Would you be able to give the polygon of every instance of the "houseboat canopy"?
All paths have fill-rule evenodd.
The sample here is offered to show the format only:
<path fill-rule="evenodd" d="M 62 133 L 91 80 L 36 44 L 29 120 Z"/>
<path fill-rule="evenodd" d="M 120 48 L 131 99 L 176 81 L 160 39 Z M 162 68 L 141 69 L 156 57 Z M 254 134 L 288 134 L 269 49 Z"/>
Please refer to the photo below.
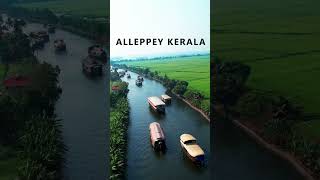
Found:
<path fill-rule="evenodd" d="M 170 100 L 171 98 L 171 97 L 165 94 L 166 95 L 161 95 L 161 98 L 165 100 Z"/>
<path fill-rule="evenodd" d="M 204 152 L 198 144 L 197 145 L 196 138 L 189 134 L 184 134 L 180 136 L 180 140 L 184 143 L 184 147 L 189 155 L 193 157 L 202 156 L 204 155 Z"/>
<path fill-rule="evenodd" d="M 155 122 L 154 122 L 149 125 L 151 136 L 152 139 L 155 140 L 164 140 L 165 138 L 164 134 L 161 128 L 159 123 Z"/>
<path fill-rule="evenodd" d="M 151 97 L 150 98 L 149 96 L 148 101 L 151 103 L 155 106 L 164 106 L 165 104 L 161 99 L 155 96 Z"/>
<path fill-rule="evenodd" d="M 180 140 L 184 143 L 188 141 L 196 141 L 196 138 L 189 134 L 183 134 L 180 136 Z"/>

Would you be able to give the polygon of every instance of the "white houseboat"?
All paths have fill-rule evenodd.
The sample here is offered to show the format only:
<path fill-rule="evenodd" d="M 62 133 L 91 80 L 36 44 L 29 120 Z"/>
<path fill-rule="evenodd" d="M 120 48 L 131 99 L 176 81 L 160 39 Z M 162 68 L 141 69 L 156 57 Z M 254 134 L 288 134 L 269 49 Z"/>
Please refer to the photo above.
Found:
<path fill-rule="evenodd" d="M 155 151 L 164 151 L 166 147 L 165 142 L 165 138 L 164 133 L 159 123 L 155 122 L 154 122 L 149 125 L 150 136 L 150 140 L 153 147 Z"/>
<path fill-rule="evenodd" d="M 167 104 L 171 103 L 172 98 L 169 96 L 165 94 L 163 95 L 161 95 L 161 100 Z"/>
<path fill-rule="evenodd" d="M 185 153 L 192 162 L 203 164 L 204 160 L 204 152 L 201 148 L 197 143 L 197 142 L 196 138 L 189 134 L 182 134 L 180 137 L 180 142 L 181 146 Z"/>
<path fill-rule="evenodd" d="M 148 102 L 151 108 L 157 112 L 162 113 L 166 112 L 165 111 L 165 104 L 159 97 L 153 96 L 154 97 L 149 97 L 148 100 Z"/>

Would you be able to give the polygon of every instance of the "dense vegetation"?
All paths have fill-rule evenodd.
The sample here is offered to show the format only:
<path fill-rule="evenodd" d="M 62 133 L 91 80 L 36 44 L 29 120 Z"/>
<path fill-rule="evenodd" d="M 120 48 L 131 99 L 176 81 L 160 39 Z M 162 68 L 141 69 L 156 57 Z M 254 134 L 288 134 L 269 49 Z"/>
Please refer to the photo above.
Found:
<path fill-rule="evenodd" d="M 128 124 L 129 120 L 129 106 L 127 98 L 128 89 L 128 85 L 126 82 L 122 82 L 117 72 L 114 72 L 112 75 L 111 88 L 113 87 L 116 89 L 111 90 L 110 99 L 111 110 L 110 119 L 110 173 L 110 179 L 120 179 L 124 178 L 126 162 L 127 135 Z"/>
<path fill-rule="evenodd" d="M 320 54 L 318 43 L 320 39 L 320 26 L 318 22 L 320 21 L 319 1 L 309 0 L 284 0 L 280 1 L 274 0 L 269 1 L 261 0 L 217 0 L 213 3 L 212 28 L 212 40 L 215 52 L 215 55 L 226 61 L 238 61 L 250 66 L 252 72 L 246 84 L 251 88 L 274 92 L 285 96 L 303 105 L 305 111 L 310 116 L 314 117 L 308 121 L 297 124 L 297 130 L 305 137 L 315 141 L 320 141 L 320 114 L 318 106 L 320 102 L 320 97 L 318 93 L 320 90 L 320 86 L 312 82 L 312 78 L 320 76 L 319 63 Z"/>
<path fill-rule="evenodd" d="M 159 81 L 170 91 L 186 99 L 193 105 L 198 108 L 202 110 L 205 114 L 210 115 L 210 60 L 208 55 L 204 56 L 198 56 L 164 59 L 149 60 L 137 61 L 132 61 L 120 62 L 113 65 L 125 69 L 129 69 L 139 74 L 141 74 L 149 78 L 154 79 Z"/>
<path fill-rule="evenodd" d="M 55 116 L 55 104 L 61 94 L 61 89 L 58 84 L 59 68 L 44 62 L 39 62 L 34 56 L 30 47 L 28 37 L 22 33 L 20 22 L 13 19 L 9 19 L 4 23 L 14 30 L 5 33 L 1 27 L 0 32 L 0 60 L 0 72 L 4 74 L 0 81 L 0 168 L 8 171 L 0 171 L 0 179 L 13 179 L 18 178 L 27 180 L 40 179 L 46 179 L 53 180 L 61 178 L 61 171 L 65 149 L 61 132 L 60 122 Z M 28 83 L 23 86 L 9 86 L 3 81 L 12 78 L 26 78 Z"/>

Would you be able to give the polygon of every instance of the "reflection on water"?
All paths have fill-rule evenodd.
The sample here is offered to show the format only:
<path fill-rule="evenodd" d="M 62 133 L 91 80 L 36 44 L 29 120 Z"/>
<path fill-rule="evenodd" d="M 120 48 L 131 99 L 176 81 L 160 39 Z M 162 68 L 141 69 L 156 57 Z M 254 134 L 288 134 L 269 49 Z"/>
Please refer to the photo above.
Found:
<path fill-rule="evenodd" d="M 199 179 L 209 179 L 209 167 L 199 167 L 194 164 L 185 156 L 180 144 L 180 135 L 184 133 L 189 133 L 196 137 L 200 146 L 204 149 L 207 156 L 209 155 L 210 149 L 210 135 L 209 122 L 198 113 L 192 109 L 183 102 L 174 97 L 171 104 L 166 107 L 166 114 L 161 114 L 157 113 L 149 107 L 147 100 L 148 97 L 153 96 L 159 96 L 165 93 L 166 89 L 158 82 L 146 79 L 144 81 L 142 87 L 135 86 L 135 81 L 137 78 L 137 74 L 130 72 L 131 76 L 131 79 L 124 77 L 123 80 L 129 82 L 129 92 L 128 96 L 130 105 L 130 121 L 128 133 L 128 156 L 127 179 Z M 167 149 L 165 153 L 157 153 L 153 151 L 150 141 L 149 134 L 149 124 L 156 121 L 159 122 L 165 133 Z"/>

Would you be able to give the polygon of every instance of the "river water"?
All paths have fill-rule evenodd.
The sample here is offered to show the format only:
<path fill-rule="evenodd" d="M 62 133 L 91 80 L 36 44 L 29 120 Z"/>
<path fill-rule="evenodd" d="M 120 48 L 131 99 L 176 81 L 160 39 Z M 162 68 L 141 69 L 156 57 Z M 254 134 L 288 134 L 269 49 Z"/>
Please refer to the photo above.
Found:
<path fill-rule="evenodd" d="M 137 74 L 130 72 L 132 79 L 122 78 L 124 81 L 129 82 L 129 90 L 128 97 L 130 105 L 130 121 L 128 133 L 128 147 L 127 160 L 128 164 L 126 178 L 132 180 L 136 180 L 151 179 L 155 180 L 172 179 L 209 179 L 210 172 L 208 167 L 201 168 L 196 166 L 184 155 L 180 145 L 179 136 L 184 133 L 188 133 L 197 138 L 199 144 L 209 156 L 210 152 L 210 129 L 209 122 L 198 113 L 183 102 L 173 97 L 172 104 L 166 107 L 166 115 L 159 115 L 149 108 L 147 100 L 148 96 L 159 96 L 165 93 L 166 89 L 158 82 L 151 80 L 145 79 L 142 87 L 137 87 L 134 82 L 137 78 Z M 153 122 L 158 122 L 163 129 L 166 137 L 167 150 L 165 154 L 159 154 L 154 152 L 150 144 L 149 131 L 149 124 Z"/>
<path fill-rule="evenodd" d="M 106 180 L 108 176 L 108 163 L 109 161 L 107 148 L 108 146 L 108 127 L 106 101 L 108 85 L 106 75 L 99 78 L 93 79 L 86 76 L 82 73 L 81 64 L 81 59 L 87 55 L 87 48 L 93 43 L 89 40 L 65 31 L 57 29 L 55 34 L 50 34 L 50 42 L 46 44 L 43 50 L 40 50 L 35 53 L 40 60 L 59 66 L 61 70 L 60 79 L 60 85 L 63 91 L 59 100 L 56 106 L 57 117 L 62 119 L 64 141 L 67 146 L 68 150 L 66 154 L 66 162 L 64 170 L 65 179 L 70 180 Z M 64 39 L 67 45 L 67 53 L 58 53 L 54 52 L 53 41 L 58 38 Z M 44 28 L 39 24 L 28 24 L 24 32 L 38 31 Z"/>

